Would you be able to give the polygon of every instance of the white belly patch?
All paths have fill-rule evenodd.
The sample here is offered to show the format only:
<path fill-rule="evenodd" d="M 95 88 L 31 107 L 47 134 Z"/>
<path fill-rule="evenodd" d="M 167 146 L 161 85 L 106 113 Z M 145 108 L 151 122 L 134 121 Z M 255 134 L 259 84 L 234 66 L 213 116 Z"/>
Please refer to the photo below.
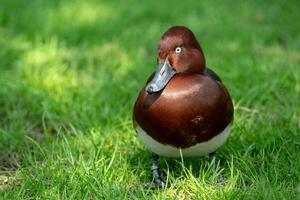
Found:
<path fill-rule="evenodd" d="M 181 155 L 185 157 L 194 157 L 206 155 L 212 152 L 216 151 L 216 149 L 220 147 L 225 142 L 228 137 L 230 133 L 231 128 L 231 124 L 227 125 L 227 127 L 220 133 L 214 137 L 209 140 L 195 145 L 187 148 L 181 149 L 181 154 L 180 152 L 180 148 L 176 148 L 176 147 L 160 143 L 155 140 L 150 136 L 137 124 L 136 125 L 136 130 L 140 139 L 146 146 L 149 150 L 159 155 L 169 157 L 180 157 Z"/>

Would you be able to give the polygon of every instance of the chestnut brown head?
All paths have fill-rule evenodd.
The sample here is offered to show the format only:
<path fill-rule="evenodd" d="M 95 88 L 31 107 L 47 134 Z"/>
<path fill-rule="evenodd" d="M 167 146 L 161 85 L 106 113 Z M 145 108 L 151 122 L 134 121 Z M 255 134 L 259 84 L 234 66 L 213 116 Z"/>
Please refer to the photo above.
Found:
<path fill-rule="evenodd" d="M 205 66 L 205 59 L 201 48 L 195 36 L 191 30 L 186 27 L 182 26 L 174 26 L 167 30 L 163 35 L 159 42 L 158 53 L 157 57 L 159 62 L 161 63 L 168 59 L 173 68 L 179 73 L 203 73 Z"/>
<path fill-rule="evenodd" d="M 159 42 L 158 53 L 157 55 L 158 67 L 154 77 L 147 85 L 146 90 L 149 93 L 157 92 L 161 91 L 175 74 L 186 73 L 203 73 L 205 66 L 205 59 L 201 48 L 195 36 L 191 30 L 186 27 L 182 26 L 175 26 L 168 29 L 163 35 Z"/>

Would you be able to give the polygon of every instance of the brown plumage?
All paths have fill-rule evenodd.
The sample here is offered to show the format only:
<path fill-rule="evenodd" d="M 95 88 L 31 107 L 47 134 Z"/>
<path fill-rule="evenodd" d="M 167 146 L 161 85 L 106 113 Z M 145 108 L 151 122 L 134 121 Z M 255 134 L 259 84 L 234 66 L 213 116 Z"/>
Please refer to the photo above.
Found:
<path fill-rule="evenodd" d="M 139 126 L 152 138 L 160 143 L 180 148 L 187 148 L 199 143 L 207 141 L 214 137 L 223 131 L 227 125 L 231 123 L 233 119 L 233 105 L 229 94 L 217 75 L 211 70 L 206 69 L 205 59 L 201 47 L 193 33 L 187 27 L 177 26 L 171 28 L 164 33 L 159 43 L 157 58 L 159 63 L 164 63 L 167 59 L 172 69 L 177 72 L 165 83 L 163 88 L 156 92 L 147 92 L 145 86 L 141 91 L 135 103 L 133 116 L 135 125 Z"/>

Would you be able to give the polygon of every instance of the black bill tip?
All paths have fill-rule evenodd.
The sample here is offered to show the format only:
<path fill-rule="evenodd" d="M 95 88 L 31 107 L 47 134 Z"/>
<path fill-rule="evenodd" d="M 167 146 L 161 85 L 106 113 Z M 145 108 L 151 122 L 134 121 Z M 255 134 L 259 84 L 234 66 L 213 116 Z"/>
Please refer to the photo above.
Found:
<path fill-rule="evenodd" d="M 154 92 L 154 88 L 151 86 L 149 86 L 146 90 L 148 94 L 153 94 Z"/>

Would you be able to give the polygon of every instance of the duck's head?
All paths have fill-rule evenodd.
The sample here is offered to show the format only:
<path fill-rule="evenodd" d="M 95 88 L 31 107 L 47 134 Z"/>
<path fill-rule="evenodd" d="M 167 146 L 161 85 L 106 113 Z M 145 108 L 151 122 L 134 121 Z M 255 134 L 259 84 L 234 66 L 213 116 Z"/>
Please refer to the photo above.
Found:
<path fill-rule="evenodd" d="M 184 73 L 203 73 L 205 68 L 205 59 L 201 48 L 195 36 L 191 30 L 183 26 L 175 26 L 170 28 L 164 33 L 159 42 L 157 57 L 158 66 L 155 74 L 152 80 L 148 83 L 146 87 L 146 91 L 151 94 L 152 93 L 161 91 L 175 74 Z"/>

